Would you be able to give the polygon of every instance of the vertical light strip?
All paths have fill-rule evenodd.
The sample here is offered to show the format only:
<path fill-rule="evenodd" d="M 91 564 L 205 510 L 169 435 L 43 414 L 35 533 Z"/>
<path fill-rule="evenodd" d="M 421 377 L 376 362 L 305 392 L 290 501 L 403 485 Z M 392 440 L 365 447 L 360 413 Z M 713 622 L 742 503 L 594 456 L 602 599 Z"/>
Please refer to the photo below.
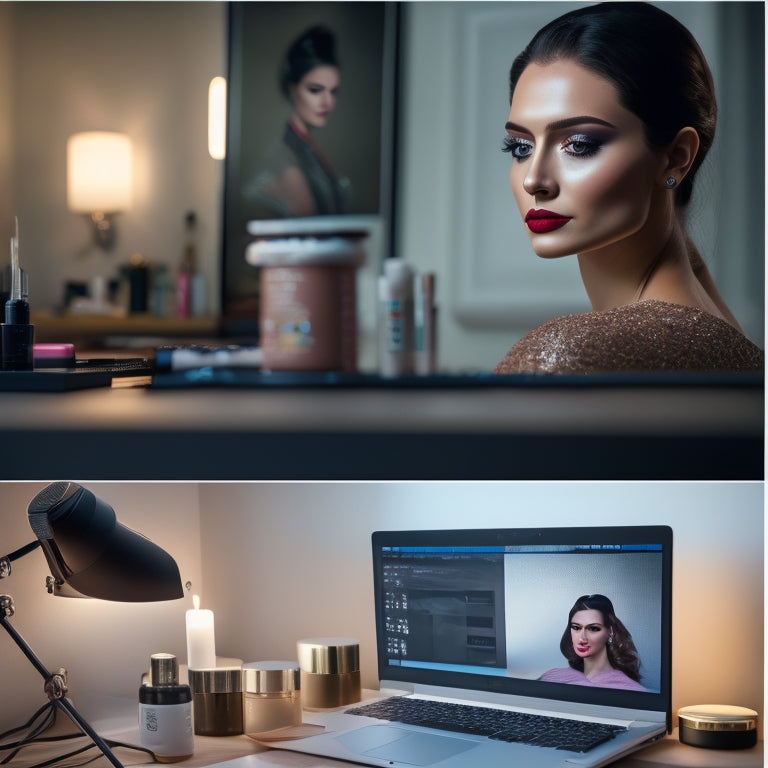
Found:
<path fill-rule="evenodd" d="M 210 156 L 215 159 L 224 159 L 226 152 L 226 79 L 222 77 L 214 77 L 209 84 L 208 113 L 208 148 Z"/>

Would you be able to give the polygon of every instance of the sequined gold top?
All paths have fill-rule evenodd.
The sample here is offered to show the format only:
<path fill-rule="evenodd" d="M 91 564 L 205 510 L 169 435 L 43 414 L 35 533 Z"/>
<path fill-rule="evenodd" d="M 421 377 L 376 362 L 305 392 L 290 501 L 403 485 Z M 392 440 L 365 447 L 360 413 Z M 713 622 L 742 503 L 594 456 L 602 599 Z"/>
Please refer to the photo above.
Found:
<path fill-rule="evenodd" d="M 494 369 L 494 373 L 544 373 L 577 374 L 620 372 L 762 372 L 764 367 L 764 352 L 727 322 L 700 309 L 656 300 L 644 300 L 614 309 L 562 316 L 549 321 L 527 334 L 515 344 Z"/>

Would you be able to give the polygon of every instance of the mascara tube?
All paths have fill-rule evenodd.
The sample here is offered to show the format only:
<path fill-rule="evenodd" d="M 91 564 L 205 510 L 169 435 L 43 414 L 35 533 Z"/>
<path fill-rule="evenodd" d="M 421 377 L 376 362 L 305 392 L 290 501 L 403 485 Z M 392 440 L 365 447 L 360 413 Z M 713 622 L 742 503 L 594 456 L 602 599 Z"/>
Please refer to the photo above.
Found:
<path fill-rule="evenodd" d="M 32 370 L 34 361 L 34 328 L 30 321 L 30 312 L 28 300 L 27 274 L 19 267 L 19 253 L 18 220 L 16 220 L 16 236 L 11 239 L 11 285 L 9 297 L 5 303 L 4 312 L 4 321 L 1 327 L 2 349 L 1 358 L 3 371 Z"/>
<path fill-rule="evenodd" d="M 30 313 L 28 301 L 22 299 L 8 299 L 5 304 L 4 321 L 2 325 L 2 367 L 4 371 L 32 370 L 34 357 L 34 327 L 30 322 Z"/>

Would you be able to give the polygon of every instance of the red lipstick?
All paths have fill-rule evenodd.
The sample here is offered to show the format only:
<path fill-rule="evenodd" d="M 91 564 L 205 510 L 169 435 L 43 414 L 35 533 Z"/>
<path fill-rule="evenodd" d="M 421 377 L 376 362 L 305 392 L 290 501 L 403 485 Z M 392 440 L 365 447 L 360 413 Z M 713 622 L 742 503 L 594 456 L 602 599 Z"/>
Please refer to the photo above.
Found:
<path fill-rule="evenodd" d="M 530 209 L 525 216 L 525 221 L 529 229 L 535 233 L 545 233 L 553 231 L 562 227 L 570 221 L 572 217 L 563 216 L 545 209 Z"/>

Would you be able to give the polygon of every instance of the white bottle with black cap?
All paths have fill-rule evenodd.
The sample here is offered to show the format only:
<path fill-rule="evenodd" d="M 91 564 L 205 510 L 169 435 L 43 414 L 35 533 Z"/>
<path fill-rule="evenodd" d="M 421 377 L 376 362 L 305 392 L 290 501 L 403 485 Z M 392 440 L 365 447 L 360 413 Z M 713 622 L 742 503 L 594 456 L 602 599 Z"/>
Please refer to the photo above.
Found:
<path fill-rule="evenodd" d="M 139 693 L 139 728 L 141 745 L 151 751 L 158 762 L 176 762 L 191 757 L 194 752 L 194 741 L 191 691 L 189 685 L 180 685 L 178 681 L 178 664 L 175 655 L 164 653 L 159 653 L 151 655 L 150 664 L 149 683 L 141 686 Z"/>
<path fill-rule="evenodd" d="M 413 292 L 413 268 L 401 258 L 386 258 L 383 265 L 383 272 L 378 282 L 379 318 L 379 366 L 381 376 L 389 378 L 413 374 L 413 339 L 414 317 Z"/>

